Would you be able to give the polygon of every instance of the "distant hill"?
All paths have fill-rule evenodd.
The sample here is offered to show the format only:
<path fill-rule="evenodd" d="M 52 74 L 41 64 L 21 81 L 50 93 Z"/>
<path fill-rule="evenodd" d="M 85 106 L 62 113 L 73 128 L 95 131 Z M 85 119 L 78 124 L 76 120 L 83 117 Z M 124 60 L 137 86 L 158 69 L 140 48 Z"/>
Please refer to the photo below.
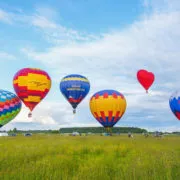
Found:
<path fill-rule="evenodd" d="M 70 133 L 74 132 L 85 133 L 91 132 L 92 133 L 101 133 L 106 132 L 105 129 L 106 128 L 100 127 L 76 127 L 72 128 L 62 128 L 60 129 L 60 133 Z M 130 127 L 115 127 L 113 128 L 112 129 L 112 133 L 129 133 L 127 132 L 136 133 L 140 133 L 147 132 L 147 130 L 145 129 Z"/>

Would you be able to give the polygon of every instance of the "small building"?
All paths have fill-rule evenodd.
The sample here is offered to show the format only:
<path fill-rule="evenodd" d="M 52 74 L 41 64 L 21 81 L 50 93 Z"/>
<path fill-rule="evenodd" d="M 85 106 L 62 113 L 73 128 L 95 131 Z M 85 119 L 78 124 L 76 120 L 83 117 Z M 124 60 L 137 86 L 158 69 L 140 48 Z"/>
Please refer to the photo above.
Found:
<path fill-rule="evenodd" d="M 162 137 L 164 135 L 160 132 L 156 131 L 154 134 L 154 137 Z"/>
<path fill-rule="evenodd" d="M 78 132 L 74 132 L 70 135 L 75 136 L 79 136 L 81 134 Z"/>
<path fill-rule="evenodd" d="M 8 136 L 8 133 L 6 132 L 0 132 L 0 136 Z"/>
<path fill-rule="evenodd" d="M 101 134 L 103 135 L 101 136 L 111 136 L 111 134 L 106 132 Z"/>

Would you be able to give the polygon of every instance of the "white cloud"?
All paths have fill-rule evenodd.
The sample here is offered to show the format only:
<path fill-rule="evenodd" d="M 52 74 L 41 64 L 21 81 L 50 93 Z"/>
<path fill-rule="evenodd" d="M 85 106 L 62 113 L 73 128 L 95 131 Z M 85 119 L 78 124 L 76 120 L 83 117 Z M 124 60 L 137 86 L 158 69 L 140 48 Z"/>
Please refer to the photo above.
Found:
<path fill-rule="evenodd" d="M 0 61 L 14 60 L 17 58 L 15 56 L 5 52 L 0 52 Z"/>
<path fill-rule="evenodd" d="M 44 6 L 40 5 L 42 6 L 36 6 L 35 11 L 35 13 L 40 15 L 48 19 L 55 19 L 55 20 L 59 18 L 58 13 L 59 12 L 55 10 L 55 9 L 48 6 Z"/>
<path fill-rule="evenodd" d="M 28 118 L 29 109 L 23 105 L 23 106 L 20 113 L 18 114 L 16 118 L 2 128 L 2 130 L 5 129 L 9 129 L 11 126 L 11 129 L 15 127 L 18 128 L 19 126 L 18 124 L 24 123 L 23 128 L 28 129 L 29 127 L 30 129 L 29 124 L 37 124 L 47 128 L 50 127 L 53 129 L 58 129 L 63 126 L 69 126 L 73 125 L 73 115 L 72 110 L 69 104 L 68 103 L 64 103 L 54 102 L 44 101 L 37 105 L 32 114 L 32 118 Z"/>
<path fill-rule="evenodd" d="M 56 24 L 52 22 L 45 18 L 46 17 L 36 15 L 36 17 L 35 15 L 32 19 L 32 25 L 36 26 L 34 27 L 45 28 L 49 28 L 56 29 Z"/>
<path fill-rule="evenodd" d="M 109 87 L 121 89 L 123 91 L 131 89 L 134 87 L 137 92 L 141 93 L 141 88 L 138 84 L 137 86 L 136 73 L 139 68 L 146 68 L 149 70 L 154 72 L 156 76 L 156 80 L 152 89 L 156 89 L 156 91 L 162 93 L 162 91 L 158 89 L 159 84 L 163 88 L 164 84 L 169 87 L 175 85 L 175 83 L 169 85 L 166 78 L 171 78 L 171 74 L 178 69 L 179 59 L 179 51 L 177 47 L 179 47 L 179 41 L 176 40 L 180 37 L 179 31 L 180 27 L 180 13 L 169 13 L 165 14 L 156 14 L 145 18 L 138 22 L 136 22 L 125 31 L 111 33 L 104 35 L 104 37 L 97 41 L 82 43 L 77 43 L 61 46 L 55 46 L 49 49 L 45 52 L 39 52 L 31 51 L 27 48 L 22 50 L 30 57 L 55 69 L 61 67 L 61 74 L 72 73 L 81 73 L 89 77 L 92 83 L 93 90 L 94 89 Z M 174 80 L 177 81 L 176 76 Z"/>
<path fill-rule="evenodd" d="M 97 37 L 91 34 L 88 34 L 83 32 L 79 32 L 76 30 L 69 28 L 68 28 L 61 24 L 56 23 L 56 20 L 61 18 L 55 10 L 48 7 L 36 7 L 34 13 L 30 14 L 26 14 L 22 11 L 17 11 L 15 12 L 11 11 L 7 11 L 0 9 L 0 21 L 10 24 L 14 24 L 22 26 L 27 26 L 34 28 L 34 30 L 39 30 L 38 33 L 44 37 L 45 37 L 45 39 L 51 43 L 62 45 L 63 44 L 73 43 L 75 41 L 80 41 L 82 42 L 96 39 Z"/>
<path fill-rule="evenodd" d="M 176 39 L 180 36 L 179 30 L 180 26 L 180 13 L 171 13 L 169 14 L 156 14 L 146 18 L 140 21 L 135 23 L 125 31 L 121 32 L 115 32 L 112 34 L 104 35 L 104 37 L 99 40 L 91 42 L 70 44 L 62 46 L 55 46 L 51 48 L 45 52 L 33 52 L 26 49 L 26 53 L 31 57 L 46 64 L 56 65 L 67 66 L 67 63 L 74 67 L 75 71 L 81 70 L 88 66 L 90 70 L 95 70 L 99 69 L 102 73 L 102 69 L 105 72 L 111 68 L 113 72 L 113 68 L 121 70 L 123 73 L 127 72 L 127 69 L 131 70 L 132 74 L 140 67 L 145 67 L 159 72 L 156 73 L 161 73 L 165 71 L 169 70 L 173 71 L 175 67 L 179 62 L 178 58 L 180 54 L 178 48 L 179 42 L 174 43 Z M 170 64 L 174 63 L 173 69 L 171 69 Z M 164 66 L 169 66 L 169 68 L 164 69 Z"/>
<path fill-rule="evenodd" d="M 42 103 L 42 102 L 37 106 L 36 107 L 33 112 L 32 118 L 28 118 L 29 109 L 24 106 L 23 105 L 22 111 L 13 122 L 37 122 L 44 125 L 59 125 L 67 123 L 72 119 L 72 112 L 68 104 L 64 103 L 52 102 L 45 101 L 45 102 Z"/>
<path fill-rule="evenodd" d="M 10 24 L 12 23 L 12 19 L 10 14 L 5 11 L 1 9 L 0 10 L 0 21 Z"/>

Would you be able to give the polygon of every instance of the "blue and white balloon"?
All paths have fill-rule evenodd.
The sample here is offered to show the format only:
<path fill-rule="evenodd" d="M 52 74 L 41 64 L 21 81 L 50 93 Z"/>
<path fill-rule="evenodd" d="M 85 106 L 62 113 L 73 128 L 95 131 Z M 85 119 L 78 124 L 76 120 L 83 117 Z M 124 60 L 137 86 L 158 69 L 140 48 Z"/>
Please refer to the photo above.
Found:
<path fill-rule="evenodd" d="M 169 103 L 171 110 L 175 116 L 176 116 L 179 121 L 180 119 L 180 91 L 175 91 L 177 92 L 173 93 L 169 100 Z"/>

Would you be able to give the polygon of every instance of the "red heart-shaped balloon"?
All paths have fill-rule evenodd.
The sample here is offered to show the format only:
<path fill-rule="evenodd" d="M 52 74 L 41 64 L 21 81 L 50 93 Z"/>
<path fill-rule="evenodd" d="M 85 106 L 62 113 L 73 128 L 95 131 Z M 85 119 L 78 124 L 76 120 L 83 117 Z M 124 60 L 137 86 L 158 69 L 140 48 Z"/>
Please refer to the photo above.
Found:
<path fill-rule="evenodd" d="M 145 89 L 147 92 L 148 90 L 153 83 L 155 78 L 154 74 L 151 72 L 149 72 L 143 69 L 142 69 L 138 71 L 137 74 L 137 78 L 140 83 Z"/>

